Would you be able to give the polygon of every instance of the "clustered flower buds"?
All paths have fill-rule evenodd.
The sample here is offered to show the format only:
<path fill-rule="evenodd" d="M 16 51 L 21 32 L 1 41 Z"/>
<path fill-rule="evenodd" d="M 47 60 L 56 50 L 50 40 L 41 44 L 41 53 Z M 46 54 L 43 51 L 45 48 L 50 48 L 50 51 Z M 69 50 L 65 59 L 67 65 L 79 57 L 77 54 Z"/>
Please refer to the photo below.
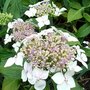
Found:
<path fill-rule="evenodd" d="M 23 45 L 21 49 L 21 53 L 22 52 L 24 53 L 26 57 L 28 62 L 32 63 L 33 68 L 34 67 L 37 67 L 42 69 L 46 69 L 47 70 L 51 68 L 55 68 L 60 70 L 66 68 L 66 65 L 75 58 L 75 52 L 76 52 L 74 48 L 69 46 L 67 43 L 67 39 L 61 35 L 57 34 L 53 32 L 54 33 L 47 33 L 47 35 L 42 35 L 40 38 L 34 37 L 27 41 L 26 45 L 25 46 Z"/>
<path fill-rule="evenodd" d="M 6 25 L 13 17 L 13 15 L 6 13 L 0 13 L 0 25 Z"/>

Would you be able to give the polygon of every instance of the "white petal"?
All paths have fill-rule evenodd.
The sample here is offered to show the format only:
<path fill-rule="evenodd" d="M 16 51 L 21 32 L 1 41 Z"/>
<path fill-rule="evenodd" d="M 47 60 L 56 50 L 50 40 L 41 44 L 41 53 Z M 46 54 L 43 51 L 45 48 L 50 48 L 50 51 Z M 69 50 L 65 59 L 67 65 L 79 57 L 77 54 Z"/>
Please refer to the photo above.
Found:
<path fill-rule="evenodd" d="M 63 82 L 62 84 L 57 85 L 57 90 L 71 90 L 70 87 L 65 83 L 67 82 Z"/>
<path fill-rule="evenodd" d="M 27 75 L 25 71 L 26 70 L 22 70 L 21 74 L 21 78 L 23 81 L 23 82 L 27 81 Z"/>
<path fill-rule="evenodd" d="M 19 42 L 17 42 L 12 45 L 12 46 L 16 52 L 18 51 L 20 46 L 21 46 L 21 43 Z"/>
<path fill-rule="evenodd" d="M 46 84 L 45 80 L 40 80 L 36 82 L 34 86 L 35 89 L 38 90 L 44 90 L 45 86 L 46 88 Z"/>
<path fill-rule="evenodd" d="M 60 84 L 64 82 L 64 78 L 65 79 L 63 74 L 59 72 L 55 74 L 51 77 L 56 84 Z"/>
<path fill-rule="evenodd" d="M 35 8 L 30 8 L 29 10 L 25 12 L 25 16 L 26 14 L 28 17 L 32 17 L 35 16 L 36 12 L 37 12 Z"/>
<path fill-rule="evenodd" d="M 67 10 L 67 9 L 63 7 L 63 8 L 60 9 L 60 11 L 61 13 Z"/>
<path fill-rule="evenodd" d="M 80 62 L 88 69 L 88 65 L 83 61 Z"/>
<path fill-rule="evenodd" d="M 8 67 L 13 65 L 15 62 L 15 57 L 12 57 L 8 59 L 4 67 Z"/>
<path fill-rule="evenodd" d="M 86 52 L 82 49 L 80 49 L 80 46 L 74 46 L 74 47 L 77 51 L 78 55 L 81 55 L 81 53 L 85 53 Z"/>
<path fill-rule="evenodd" d="M 68 33 L 65 32 L 63 33 L 65 37 L 66 37 L 68 41 L 78 41 L 78 39 L 76 37 L 72 36 Z"/>
<path fill-rule="evenodd" d="M 35 19 L 38 21 L 38 25 L 40 28 L 44 26 L 45 25 L 49 25 L 50 23 L 50 21 L 48 19 L 48 15 L 45 15 L 43 16 Z"/>
<path fill-rule="evenodd" d="M 76 66 L 74 70 L 76 71 L 74 72 L 78 72 L 82 70 L 83 69 L 79 66 Z"/>
<path fill-rule="evenodd" d="M 14 23 L 20 22 L 24 22 L 23 19 L 19 18 L 13 22 L 16 22 Z"/>
<path fill-rule="evenodd" d="M 25 15 L 28 15 L 26 16 L 31 17 L 30 11 L 28 9 L 25 13 Z"/>
<path fill-rule="evenodd" d="M 27 74 L 28 79 L 32 79 L 33 78 L 32 73 L 28 71 Z"/>
<path fill-rule="evenodd" d="M 38 68 L 34 68 L 33 73 L 34 77 L 36 77 L 38 79 L 47 79 L 48 77 L 49 71 L 46 71 Z"/>
<path fill-rule="evenodd" d="M 24 65 L 24 70 L 27 71 L 28 71 L 28 67 L 29 65 L 25 60 Z"/>
<path fill-rule="evenodd" d="M 44 23 L 43 22 L 39 22 L 38 24 L 39 28 L 40 28 L 44 26 Z"/>
<path fill-rule="evenodd" d="M 81 67 L 77 65 L 77 61 L 73 61 L 75 62 L 71 62 L 68 64 L 69 70 L 73 71 L 72 70 L 76 72 L 78 72 L 82 70 L 82 68 Z"/>
<path fill-rule="evenodd" d="M 83 43 L 88 45 L 90 43 L 87 41 L 83 41 Z"/>
<path fill-rule="evenodd" d="M 54 67 L 55 68 L 51 68 L 49 69 L 51 73 L 55 73 L 56 72 L 56 68 Z"/>
<path fill-rule="evenodd" d="M 28 77 L 28 82 L 31 84 L 35 84 L 37 80 L 35 77 L 32 77 L 30 80 Z"/>
<path fill-rule="evenodd" d="M 8 44 L 7 43 L 12 41 L 10 40 L 14 37 L 12 35 L 6 34 L 4 41 L 4 44 Z"/>
<path fill-rule="evenodd" d="M 11 29 L 13 28 L 13 23 L 11 22 L 8 23 L 8 28 Z"/>
<path fill-rule="evenodd" d="M 24 55 L 22 52 L 19 52 L 16 57 L 16 59 L 15 64 L 18 65 L 22 66 L 23 65 L 23 61 Z"/>
<path fill-rule="evenodd" d="M 60 9 L 56 7 L 55 16 L 58 16 L 63 13 L 60 12 Z"/>
<path fill-rule="evenodd" d="M 51 29 L 43 30 L 39 33 L 38 32 L 38 36 L 45 35 L 47 35 L 49 33 L 53 33 L 54 32 L 52 28 L 49 28 Z"/>
<path fill-rule="evenodd" d="M 65 74 L 66 82 L 70 87 L 70 88 L 74 88 L 75 86 L 75 82 L 73 78 L 70 74 L 71 73 L 67 74 L 68 73 Z"/>
<path fill-rule="evenodd" d="M 88 67 L 88 66 L 83 60 L 80 55 L 77 55 L 76 60 L 77 60 L 83 64 L 87 69 Z"/>
<path fill-rule="evenodd" d="M 36 17 L 37 22 L 42 22 L 42 17 L 38 17 L 37 19 Z"/>
<path fill-rule="evenodd" d="M 64 74 L 67 76 L 71 76 L 72 77 L 75 73 L 75 71 L 73 70 L 66 70 L 68 71 Z"/>
<path fill-rule="evenodd" d="M 43 21 L 45 25 L 49 25 L 50 23 L 49 18 L 48 20 L 48 15 L 44 15 L 43 17 L 42 15 L 42 21 Z"/>
<path fill-rule="evenodd" d="M 51 23 L 49 22 L 51 21 L 48 20 L 44 21 L 45 26 L 46 25 L 49 25 Z"/>
<path fill-rule="evenodd" d="M 86 62 L 87 62 L 87 57 L 83 52 L 81 55 L 82 60 Z"/>

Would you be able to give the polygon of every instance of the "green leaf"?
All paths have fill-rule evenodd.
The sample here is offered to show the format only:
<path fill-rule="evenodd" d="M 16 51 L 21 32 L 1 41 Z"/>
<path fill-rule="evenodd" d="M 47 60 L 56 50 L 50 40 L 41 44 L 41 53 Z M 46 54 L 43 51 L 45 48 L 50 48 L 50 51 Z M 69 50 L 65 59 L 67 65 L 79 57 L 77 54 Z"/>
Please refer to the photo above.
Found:
<path fill-rule="evenodd" d="M 47 84 L 44 90 L 50 90 L 50 86 L 47 82 Z"/>
<path fill-rule="evenodd" d="M 89 58 L 90 56 L 90 49 L 88 48 L 83 48 L 85 52 L 85 53 Z"/>
<path fill-rule="evenodd" d="M 82 4 L 87 7 L 89 4 L 90 6 L 90 0 L 82 0 Z"/>
<path fill-rule="evenodd" d="M 12 78 L 5 78 L 3 82 L 2 89 L 3 90 L 18 90 L 20 83 L 19 85 L 19 80 L 16 79 L 16 80 Z"/>
<path fill-rule="evenodd" d="M 4 66 L 6 62 L 7 59 L 5 60 L 2 59 L 0 63 L 0 74 L 1 72 L 4 76 L 5 77 L 16 79 L 21 79 L 21 71 L 23 69 L 19 66 L 14 65 L 10 67 L 5 68 Z"/>
<path fill-rule="evenodd" d="M 72 9 L 69 10 L 67 20 L 68 18 L 68 22 L 69 22 L 82 18 L 82 11 L 84 10 L 83 6 L 82 8 L 78 10 Z"/>
<path fill-rule="evenodd" d="M 76 82 L 76 87 L 71 89 L 72 90 L 83 90 L 83 89 L 76 81 L 75 84 Z"/>
<path fill-rule="evenodd" d="M 85 24 L 79 28 L 79 29 L 75 35 L 80 38 L 81 37 L 86 37 L 89 33 L 90 35 L 90 24 L 87 23 Z"/>
<path fill-rule="evenodd" d="M 83 16 L 89 23 L 90 21 L 90 15 L 86 13 L 84 13 Z"/>
<path fill-rule="evenodd" d="M 34 87 L 35 86 L 31 86 L 29 90 L 35 90 Z"/>
<path fill-rule="evenodd" d="M 3 12 L 7 12 L 7 9 L 11 1 L 12 0 L 6 0 L 3 8 Z"/>
<path fill-rule="evenodd" d="M 71 2 L 69 2 L 70 7 L 74 8 L 75 9 L 80 9 L 82 7 L 80 3 L 73 1 Z"/>
<path fill-rule="evenodd" d="M 81 45 L 79 41 L 75 41 L 75 42 L 72 41 L 67 43 L 72 46 L 75 45 Z"/>

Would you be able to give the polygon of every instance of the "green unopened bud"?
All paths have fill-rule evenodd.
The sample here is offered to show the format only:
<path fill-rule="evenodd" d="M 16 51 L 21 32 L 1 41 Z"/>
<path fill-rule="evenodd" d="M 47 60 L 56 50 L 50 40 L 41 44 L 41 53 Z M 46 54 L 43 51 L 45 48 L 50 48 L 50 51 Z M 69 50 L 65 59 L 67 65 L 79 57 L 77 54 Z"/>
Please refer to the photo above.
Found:
<path fill-rule="evenodd" d="M 10 14 L 4 13 L 0 13 L 0 25 L 5 25 L 14 17 Z"/>

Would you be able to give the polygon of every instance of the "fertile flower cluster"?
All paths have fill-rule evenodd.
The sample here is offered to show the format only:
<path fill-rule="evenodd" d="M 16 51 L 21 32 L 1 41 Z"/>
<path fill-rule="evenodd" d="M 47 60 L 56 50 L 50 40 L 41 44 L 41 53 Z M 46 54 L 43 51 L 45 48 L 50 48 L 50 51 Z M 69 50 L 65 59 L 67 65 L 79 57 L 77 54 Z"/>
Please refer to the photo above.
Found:
<path fill-rule="evenodd" d="M 12 45 L 14 48 L 16 52 L 17 52 L 21 44 L 22 40 L 26 38 L 26 37 L 31 35 L 32 34 L 37 33 L 34 31 L 34 27 L 30 22 L 26 21 L 28 22 L 24 22 L 22 19 L 18 19 L 13 22 L 9 22 L 8 24 L 8 28 L 7 33 L 5 37 L 4 42 L 6 44 L 9 42 L 11 42 L 11 40 L 14 40 L 16 43 Z M 9 32 L 11 32 L 10 36 L 9 33 Z"/>
<path fill-rule="evenodd" d="M 66 67 L 66 65 L 71 61 L 69 60 L 73 60 L 75 57 L 75 52 L 74 48 L 69 46 L 67 43 L 67 39 L 64 37 L 58 34 L 57 36 L 57 34 L 53 32 L 54 33 L 47 33 L 47 35 L 44 35 L 39 38 L 35 37 L 33 37 L 27 41 L 26 45 L 21 48 L 21 52 L 23 52 L 24 53 L 26 57 L 28 62 L 32 63 L 32 66 L 35 67 L 36 67 L 48 70 L 48 69 L 53 68 L 59 69 L 60 70 Z"/>
<path fill-rule="evenodd" d="M 74 76 L 75 72 L 78 72 L 83 69 L 77 64 L 78 61 L 83 64 L 87 69 L 88 67 L 86 63 L 87 62 L 87 58 L 85 54 L 85 51 L 80 48 L 78 44 L 78 39 L 67 32 L 63 32 L 63 31 L 58 29 L 53 26 L 51 26 L 51 28 L 43 30 L 40 31 L 42 32 L 37 32 L 35 31 L 35 27 L 28 21 L 24 22 L 22 19 L 18 19 L 13 22 L 11 22 L 8 24 L 8 28 L 6 36 L 4 40 L 6 45 L 9 41 L 10 43 L 12 38 L 15 42 L 12 46 L 17 53 L 18 54 L 13 57 L 10 57 L 7 61 L 4 67 L 8 67 L 13 65 L 14 64 L 19 65 L 23 67 L 23 69 L 21 73 L 21 78 L 23 82 L 28 81 L 32 85 L 34 85 L 34 88 L 37 90 L 44 90 L 46 86 L 46 79 L 50 76 L 53 81 L 57 84 L 57 90 L 70 90 L 75 87 L 75 82 L 73 78 L 73 74 Z M 30 9 L 24 13 L 30 17 L 36 16 L 35 18 L 38 23 L 38 27 L 40 28 L 46 25 L 49 25 L 50 23 L 49 19 L 48 18 L 49 14 L 53 13 L 51 14 L 58 16 L 63 13 L 61 12 L 67 9 L 64 8 L 60 9 L 52 2 L 52 5 L 49 0 L 45 0 L 33 5 L 30 5 Z M 70 44 L 70 42 L 74 42 L 78 45 L 74 44 Z"/>
<path fill-rule="evenodd" d="M 8 26 L 8 30 L 11 29 L 13 29 L 11 31 L 11 35 L 9 35 L 13 37 L 13 40 L 18 41 L 20 41 L 24 39 L 28 36 L 30 36 L 33 32 L 34 34 L 34 29 L 33 25 L 28 22 L 25 22 L 21 19 L 17 19 L 19 20 L 15 20 L 14 22 L 9 22 Z M 7 40 L 6 42 L 8 43 Z M 8 31 L 7 30 L 7 32 L 8 32 Z M 5 42 L 5 44 L 6 44 L 6 43 Z"/>

